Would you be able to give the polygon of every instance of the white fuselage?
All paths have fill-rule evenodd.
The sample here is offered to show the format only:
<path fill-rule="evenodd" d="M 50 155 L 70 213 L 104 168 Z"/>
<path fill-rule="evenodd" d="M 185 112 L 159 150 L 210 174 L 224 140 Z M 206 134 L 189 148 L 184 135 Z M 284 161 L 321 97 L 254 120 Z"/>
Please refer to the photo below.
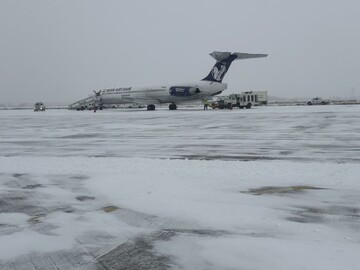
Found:
<path fill-rule="evenodd" d="M 147 87 L 130 87 L 106 89 L 100 91 L 100 102 L 103 104 L 124 104 L 129 103 L 150 104 L 173 103 L 177 104 L 196 100 L 200 100 L 210 96 L 218 94 L 227 88 L 227 84 L 223 83 L 208 81 L 199 81 L 191 83 L 183 83 L 159 86 Z"/>

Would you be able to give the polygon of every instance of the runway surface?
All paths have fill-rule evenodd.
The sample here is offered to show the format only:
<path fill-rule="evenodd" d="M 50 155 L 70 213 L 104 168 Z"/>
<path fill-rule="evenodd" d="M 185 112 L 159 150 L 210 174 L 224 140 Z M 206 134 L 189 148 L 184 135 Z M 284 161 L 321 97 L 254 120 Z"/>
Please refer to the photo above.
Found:
<path fill-rule="evenodd" d="M 162 109 L 149 112 L 138 109 L 106 110 L 94 113 L 90 111 L 49 110 L 45 112 L 35 112 L 28 110 L 0 110 L 0 269 L 18 270 L 63 269 L 270 269 L 358 269 L 358 255 L 360 251 L 360 106 L 328 106 L 257 107 L 253 109 L 228 111 L 181 108 L 177 111 Z"/>
<path fill-rule="evenodd" d="M 1 138 L 1 156 L 36 156 L 40 157 L 53 156 L 63 157 L 74 156 L 101 157 L 181 158 L 227 160 L 280 160 L 354 162 L 359 162 L 360 136 L 359 106 L 320 106 L 258 107 L 248 110 L 187 110 L 170 111 L 166 109 L 149 112 L 143 109 L 97 111 L 99 112 L 58 110 L 34 113 L 30 111 L 0 111 L 0 119 L 2 127 Z"/>

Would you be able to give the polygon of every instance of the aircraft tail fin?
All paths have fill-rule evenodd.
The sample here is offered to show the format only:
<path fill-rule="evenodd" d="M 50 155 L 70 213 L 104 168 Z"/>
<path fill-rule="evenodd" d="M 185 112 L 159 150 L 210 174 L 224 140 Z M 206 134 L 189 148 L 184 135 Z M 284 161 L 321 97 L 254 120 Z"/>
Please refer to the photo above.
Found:
<path fill-rule="evenodd" d="M 242 53 L 234 52 L 236 53 L 215 51 L 209 54 L 217 61 L 208 75 L 203 79 L 202 80 L 218 82 L 222 82 L 223 79 L 231 64 L 234 60 L 238 60 L 256 58 L 267 57 L 267 54 L 254 54 Z"/>

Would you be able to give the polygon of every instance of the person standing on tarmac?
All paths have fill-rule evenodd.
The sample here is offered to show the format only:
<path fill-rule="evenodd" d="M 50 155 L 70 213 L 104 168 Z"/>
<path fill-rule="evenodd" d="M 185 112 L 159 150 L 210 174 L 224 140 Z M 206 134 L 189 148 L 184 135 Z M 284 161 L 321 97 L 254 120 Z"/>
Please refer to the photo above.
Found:
<path fill-rule="evenodd" d="M 208 102 L 205 98 L 203 101 L 204 105 L 204 110 L 207 110 L 208 108 Z"/>

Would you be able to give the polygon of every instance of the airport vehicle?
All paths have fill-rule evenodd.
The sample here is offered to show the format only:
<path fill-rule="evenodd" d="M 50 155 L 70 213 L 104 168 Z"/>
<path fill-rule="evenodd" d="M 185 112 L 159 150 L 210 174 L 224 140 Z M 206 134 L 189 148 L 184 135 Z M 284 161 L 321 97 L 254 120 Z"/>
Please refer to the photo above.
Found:
<path fill-rule="evenodd" d="M 232 94 L 227 97 L 224 99 L 224 103 L 227 109 L 228 108 L 232 107 L 245 108 L 250 109 L 252 106 L 257 105 L 259 104 L 255 94 L 254 94 L 251 92 L 244 92 L 240 94 Z"/>
<path fill-rule="evenodd" d="M 219 96 L 217 101 L 212 103 L 211 107 L 216 108 L 223 109 L 225 108 L 230 109 L 235 107 L 242 108 L 240 109 L 245 108 L 249 109 L 253 106 L 263 105 L 267 104 L 267 91 L 245 91 L 247 92 L 242 92 L 239 94 L 231 94 L 228 96 L 224 96 L 220 97 Z"/>
<path fill-rule="evenodd" d="M 147 110 L 155 110 L 155 104 L 169 103 L 169 110 L 176 110 L 179 103 L 190 102 L 197 100 L 201 100 L 208 97 L 220 94 L 227 88 L 227 84 L 222 82 L 223 79 L 231 64 L 235 60 L 240 60 L 254 58 L 266 57 L 268 54 L 251 54 L 234 52 L 236 53 L 215 51 L 209 54 L 217 61 L 206 77 L 199 81 L 187 83 L 177 83 L 168 85 L 137 87 L 114 88 L 95 91 L 94 99 L 99 108 L 106 104 L 124 104 L 128 103 L 147 104 Z"/>
<path fill-rule="evenodd" d="M 251 109 L 250 108 L 254 105 L 255 101 L 255 95 L 251 94 L 230 94 L 225 100 L 224 98 L 224 103 L 225 103 L 227 108 L 234 107 Z"/>
<path fill-rule="evenodd" d="M 254 94 L 255 96 L 255 100 L 258 104 L 259 105 L 267 105 L 268 103 L 268 92 L 266 91 L 245 91 L 247 92 L 241 92 L 244 93 Z"/>
<path fill-rule="evenodd" d="M 322 98 L 317 97 L 315 98 L 314 98 L 306 103 L 308 104 L 306 105 L 325 105 L 330 104 L 330 101 L 326 99 L 322 99 Z"/>
<path fill-rule="evenodd" d="M 44 104 L 42 103 L 44 102 L 36 102 L 34 106 L 34 111 L 45 111 L 45 109 L 46 109 Z"/>
<path fill-rule="evenodd" d="M 251 101 L 247 101 L 246 97 L 243 98 L 243 97 L 238 94 L 232 94 L 230 95 L 225 97 L 221 97 L 216 101 L 211 103 L 210 107 L 212 107 L 214 109 L 218 108 L 219 109 L 232 109 L 235 107 L 242 108 L 240 109 L 245 108 L 250 109 L 253 105 Z"/>

